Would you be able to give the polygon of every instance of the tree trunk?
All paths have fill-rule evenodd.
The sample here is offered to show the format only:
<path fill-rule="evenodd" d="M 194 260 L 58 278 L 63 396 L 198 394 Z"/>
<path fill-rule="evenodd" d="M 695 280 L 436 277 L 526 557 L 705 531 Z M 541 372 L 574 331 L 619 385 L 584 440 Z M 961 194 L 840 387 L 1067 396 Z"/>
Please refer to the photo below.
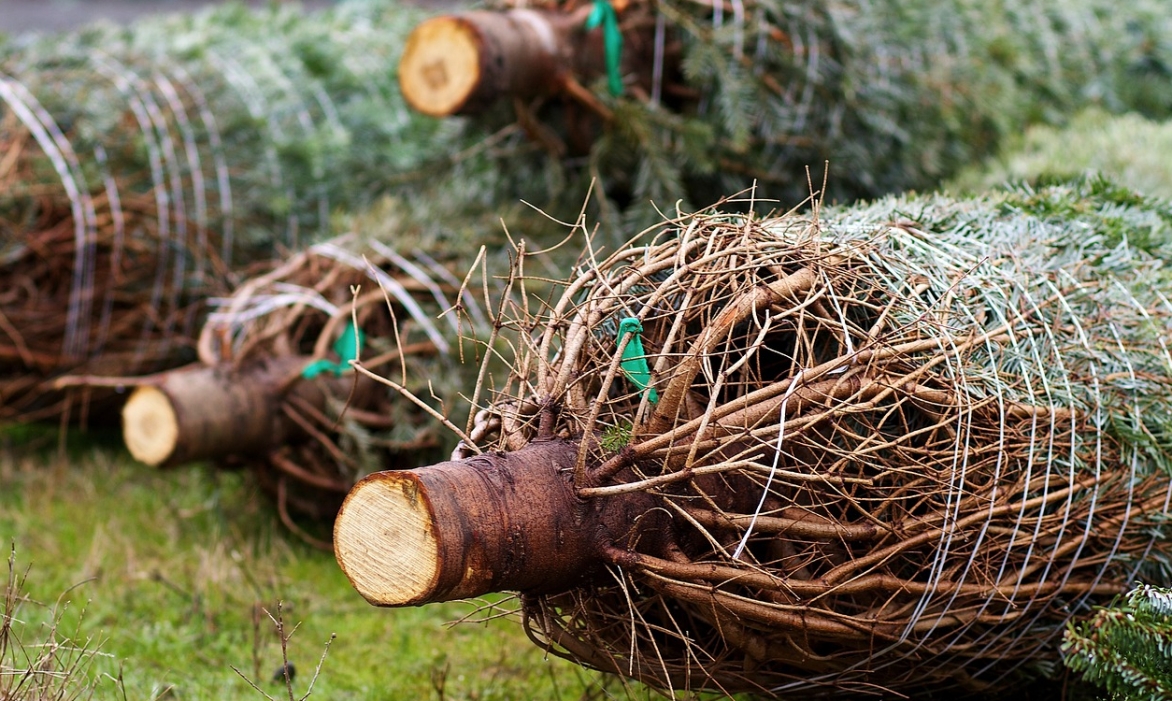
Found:
<path fill-rule="evenodd" d="M 641 493 L 622 498 L 583 501 L 574 496 L 572 474 L 578 447 L 576 443 L 553 441 L 532 444 L 517 452 L 487 454 L 408 471 L 384 471 L 368 476 L 353 487 L 335 520 L 334 545 L 338 562 L 358 592 L 375 606 L 414 605 L 472 597 L 496 591 L 557 592 L 583 583 L 604 561 L 603 553 L 612 546 L 626 547 L 641 538 L 640 548 L 658 549 L 665 526 L 654 518 L 637 519 L 650 509 L 649 497 Z"/>
<path fill-rule="evenodd" d="M 303 430 L 282 411 L 282 402 L 294 395 L 318 410 L 324 408 L 328 392 L 320 381 L 301 381 L 300 372 L 312 359 L 294 356 L 263 361 L 239 368 L 194 366 L 157 375 L 140 386 L 131 394 L 122 411 L 124 440 L 131 454 L 138 460 L 152 466 L 163 466 L 233 455 L 260 453 L 300 435 Z M 355 379 L 347 377 L 332 381 L 349 386 Z"/>
<path fill-rule="evenodd" d="M 556 94 L 576 82 L 587 82 L 605 73 L 605 53 L 600 29 L 587 31 L 584 26 L 590 6 L 572 13 L 519 9 L 501 12 L 475 11 L 432 18 L 419 25 L 408 38 L 399 66 L 399 79 L 403 96 L 414 109 L 436 117 L 481 112 L 502 96 L 531 97 Z M 624 31 L 623 72 L 637 71 L 644 62 L 640 57 L 651 43 L 651 24 L 637 23 Z M 650 74 L 649 64 L 640 72 Z"/>

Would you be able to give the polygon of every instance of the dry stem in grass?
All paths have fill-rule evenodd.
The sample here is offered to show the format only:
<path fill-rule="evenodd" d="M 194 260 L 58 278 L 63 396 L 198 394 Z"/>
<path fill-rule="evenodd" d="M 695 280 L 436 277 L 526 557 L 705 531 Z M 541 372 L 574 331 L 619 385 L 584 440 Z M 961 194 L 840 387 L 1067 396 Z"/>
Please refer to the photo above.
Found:
<path fill-rule="evenodd" d="M 1023 666 L 1055 660 L 1061 630 L 1071 617 L 1141 581 L 1172 581 L 1164 529 L 1172 485 L 1172 360 L 1165 341 L 1172 333 L 1171 282 L 1156 258 L 1118 238 L 1143 228 L 1153 241 L 1172 240 L 1172 211 L 1098 181 L 966 201 L 927 197 L 885 201 L 869 207 L 764 219 L 707 213 L 672 220 L 603 260 L 586 259 L 557 295 L 537 304 L 510 303 L 496 322 L 516 353 L 474 426 L 483 454 L 416 470 L 373 474 L 352 489 L 335 524 L 335 553 L 354 586 L 375 605 L 415 604 L 505 590 L 521 590 L 525 627 L 536 644 L 580 663 L 668 689 L 748 690 L 782 696 L 997 685 Z M 622 352 L 638 338 L 650 379 Z"/>
<path fill-rule="evenodd" d="M 20 618 L 21 610 L 33 603 L 22 593 L 28 573 L 19 574 L 16 565 L 16 548 L 12 546 L 7 562 L 7 574 L 3 596 L 0 600 L 0 701 L 70 701 L 93 698 L 99 680 L 89 678 L 91 666 L 99 648 L 93 639 L 82 635 L 81 628 L 84 615 L 80 616 L 72 637 L 60 628 L 63 605 L 60 599 L 52 611 L 50 621 L 42 626 L 42 632 L 36 636 L 30 636 L 29 624 Z M 123 698 L 125 693 L 120 679 L 111 679 Z"/>
<path fill-rule="evenodd" d="M 266 609 L 261 609 L 272 623 L 280 641 L 282 663 L 273 680 L 283 684 L 288 696 L 289 701 L 304 701 L 309 698 L 320 675 L 331 646 L 337 635 L 333 633 L 324 645 L 323 651 L 304 694 L 300 696 L 295 696 L 294 688 L 295 666 L 289 661 L 288 644 L 298 626 L 290 630 L 286 629 L 283 611 L 283 602 L 278 601 L 275 615 Z M 261 695 L 270 701 L 278 701 L 260 687 L 257 682 L 247 676 L 233 665 L 232 670 Z"/>

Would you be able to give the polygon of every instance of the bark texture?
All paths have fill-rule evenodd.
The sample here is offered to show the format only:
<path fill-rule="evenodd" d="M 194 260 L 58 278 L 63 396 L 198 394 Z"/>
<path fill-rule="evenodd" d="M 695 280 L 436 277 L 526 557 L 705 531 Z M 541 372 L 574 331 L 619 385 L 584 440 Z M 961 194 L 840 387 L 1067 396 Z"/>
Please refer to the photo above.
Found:
<path fill-rule="evenodd" d="M 326 393 L 317 381 L 300 380 L 300 372 L 311 360 L 304 357 L 286 357 L 250 364 L 241 368 L 196 366 L 160 374 L 142 384 L 132 394 L 122 410 L 124 441 L 135 459 L 153 466 L 166 466 L 226 456 L 259 453 L 288 441 L 303 431 L 282 412 L 282 403 L 291 393 L 318 409 L 325 405 Z M 338 381 L 351 382 L 350 377 Z"/>
<path fill-rule="evenodd" d="M 583 501 L 575 497 L 571 478 L 578 444 L 563 441 L 538 442 L 514 453 L 494 453 L 407 471 L 386 471 L 372 474 L 355 485 L 335 520 L 334 545 L 338 562 L 355 587 L 370 603 L 381 606 L 414 605 L 472 597 L 495 591 L 556 592 L 582 584 L 599 568 L 609 547 L 627 547 L 641 537 L 646 547 L 656 550 L 662 534 L 637 522 L 647 510 L 650 500 L 640 493 L 625 499 Z"/>

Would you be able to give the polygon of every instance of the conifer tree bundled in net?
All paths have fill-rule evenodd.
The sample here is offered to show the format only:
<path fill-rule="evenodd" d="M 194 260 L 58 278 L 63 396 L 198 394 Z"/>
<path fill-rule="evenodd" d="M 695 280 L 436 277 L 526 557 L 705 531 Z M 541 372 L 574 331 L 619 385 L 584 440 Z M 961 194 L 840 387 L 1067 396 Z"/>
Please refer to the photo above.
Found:
<path fill-rule="evenodd" d="M 586 257 L 558 295 L 506 309 L 498 324 L 516 352 L 507 382 L 478 384 L 462 459 L 420 469 L 372 474 L 351 491 L 334 526 L 338 560 L 360 593 L 378 605 L 414 604 L 519 589 L 525 628 L 538 645 L 585 665 L 635 678 L 661 688 L 765 692 L 783 698 L 950 687 L 991 688 L 1024 671 L 1052 668 L 1066 622 L 1140 582 L 1172 583 L 1166 513 L 1172 494 L 1172 301 L 1172 278 L 1163 262 L 1172 243 L 1172 207 L 1096 180 L 967 200 L 910 196 L 857 207 L 765 218 L 708 212 L 670 220 L 602 260 Z"/>
<path fill-rule="evenodd" d="M 832 178 L 828 200 L 845 200 L 913 189 L 931 189 L 960 168 L 994 152 L 1001 140 L 1036 122 L 1060 122 L 1078 107 L 1095 103 L 1111 111 L 1134 109 L 1162 118 L 1172 111 L 1172 90 L 1166 78 L 1172 59 L 1172 8 L 1160 0 L 1121 4 L 1102 0 L 1035 0 L 991 5 L 981 0 L 884 0 L 837 2 L 814 0 L 616 0 L 622 59 L 614 70 L 624 96 L 615 98 L 606 67 L 605 26 L 585 31 L 591 3 L 568 0 L 544 16 L 562 51 L 575 54 L 573 60 L 549 59 L 555 74 L 571 73 L 591 91 L 565 79 L 549 81 L 550 89 L 562 88 L 579 117 L 566 120 L 563 131 L 571 143 L 581 115 L 601 114 L 606 126 L 590 154 L 591 167 L 616 199 L 642 204 L 651 198 L 666 207 L 686 193 L 698 204 L 757 182 L 769 197 L 802 197 L 807 193 L 804 167 L 821 168 L 829 160 Z M 464 66 L 461 53 L 429 52 L 426 28 L 435 22 L 421 26 L 406 47 L 401 77 L 406 93 L 424 93 L 422 110 L 443 100 L 455 86 L 470 85 L 475 99 L 457 109 L 480 109 L 491 90 L 454 72 Z M 479 12 L 458 16 L 473 28 L 473 38 L 506 36 Z M 534 90 L 534 80 L 511 85 L 482 65 L 476 77 L 502 91 Z M 513 9 L 518 34 L 533 22 L 532 3 L 501 1 Z M 464 30 L 453 29 L 430 36 L 462 48 Z M 562 127 L 555 109 L 542 109 L 537 118 Z M 445 59 L 449 81 L 437 81 L 435 65 Z M 483 39 L 482 64 L 495 55 L 489 39 Z M 555 107 L 564 103 L 540 98 L 535 104 Z M 533 121 L 525 110 L 517 111 L 522 123 Z M 577 33 L 562 27 L 575 17 Z M 517 61 L 517 70 L 531 70 L 527 62 Z M 504 65 L 515 55 L 504 51 Z"/>
<path fill-rule="evenodd" d="M 140 379 L 123 410 L 123 432 L 132 455 L 151 465 L 170 465 L 204 459 L 230 460 L 256 471 L 262 485 L 276 496 L 281 518 L 299 534 L 306 535 L 293 518 L 332 519 L 349 487 L 360 477 L 390 463 L 412 467 L 451 453 L 449 433 L 439 430 L 445 411 L 441 397 L 453 396 L 462 376 L 454 343 L 459 331 L 482 335 L 485 320 L 478 304 L 445 267 L 423 251 L 400 253 L 368 235 L 350 234 L 313 245 L 269 272 L 244 282 L 231 297 L 212 300 L 213 309 L 198 338 L 199 364 Z M 412 392 L 422 407 L 365 375 L 356 375 L 348 361 L 357 358 L 401 389 Z"/>
<path fill-rule="evenodd" d="M 227 292 L 246 275 L 249 262 L 268 259 L 326 236 L 332 211 L 359 207 L 387 189 L 405 195 L 431 186 L 440 176 L 467 181 L 461 203 L 493 203 L 499 192 L 483 176 L 492 161 L 481 149 L 463 150 L 481 143 L 482 135 L 469 138 L 463 125 L 435 123 L 406 110 L 396 88 L 395 67 L 403 38 L 422 13 L 388 0 L 360 0 L 307 16 L 285 6 L 259 11 L 233 6 L 185 18 L 149 19 L 126 29 L 99 27 L 44 39 L 9 42 L 0 63 L 0 379 L 0 420 L 48 418 L 64 411 L 65 397 L 51 391 L 51 380 L 63 374 L 116 376 L 144 374 L 193 360 L 192 341 L 203 318 L 202 298 Z M 493 142 L 498 157 L 514 153 L 508 133 Z"/>

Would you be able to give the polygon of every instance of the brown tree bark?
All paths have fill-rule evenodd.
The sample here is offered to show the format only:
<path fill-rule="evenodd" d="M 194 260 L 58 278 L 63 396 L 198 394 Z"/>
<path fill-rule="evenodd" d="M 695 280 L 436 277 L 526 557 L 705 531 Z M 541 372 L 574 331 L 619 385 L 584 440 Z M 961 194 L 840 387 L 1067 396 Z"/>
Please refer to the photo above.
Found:
<path fill-rule="evenodd" d="M 581 99 L 586 92 L 580 85 L 605 73 L 605 55 L 600 29 L 586 31 L 584 27 L 590 5 L 571 13 L 541 10 L 515 9 L 501 12 L 475 11 L 432 18 L 418 26 L 409 36 L 399 64 L 399 79 L 403 95 L 412 108 L 435 117 L 482 112 L 502 95 L 527 98 L 569 90 Z M 624 22 L 623 72 L 640 74 L 640 83 L 650 74 L 649 50 L 653 39 L 653 22 Z"/>
<path fill-rule="evenodd" d="M 640 540 L 640 550 L 658 551 L 668 530 L 660 518 L 643 516 L 651 509 L 650 498 L 643 492 L 612 499 L 579 500 L 571 482 L 578 444 L 564 441 L 537 442 L 513 453 L 494 453 L 413 470 L 378 472 L 367 477 L 353 487 L 335 520 L 334 545 L 338 562 L 358 592 L 375 606 L 414 605 L 472 597 L 495 591 L 556 592 L 581 584 L 603 564 L 608 549 L 629 547 Z"/>
<path fill-rule="evenodd" d="M 293 395 L 317 409 L 324 408 L 327 396 L 326 382 L 351 385 L 354 377 L 309 381 L 301 379 L 300 374 L 311 358 L 293 356 L 262 361 L 237 368 L 198 365 L 160 374 L 146 380 L 132 393 L 122 410 L 124 440 L 131 454 L 138 460 L 152 466 L 165 466 L 206 459 L 263 452 L 301 434 L 301 428 L 284 414 L 282 403 Z"/>

